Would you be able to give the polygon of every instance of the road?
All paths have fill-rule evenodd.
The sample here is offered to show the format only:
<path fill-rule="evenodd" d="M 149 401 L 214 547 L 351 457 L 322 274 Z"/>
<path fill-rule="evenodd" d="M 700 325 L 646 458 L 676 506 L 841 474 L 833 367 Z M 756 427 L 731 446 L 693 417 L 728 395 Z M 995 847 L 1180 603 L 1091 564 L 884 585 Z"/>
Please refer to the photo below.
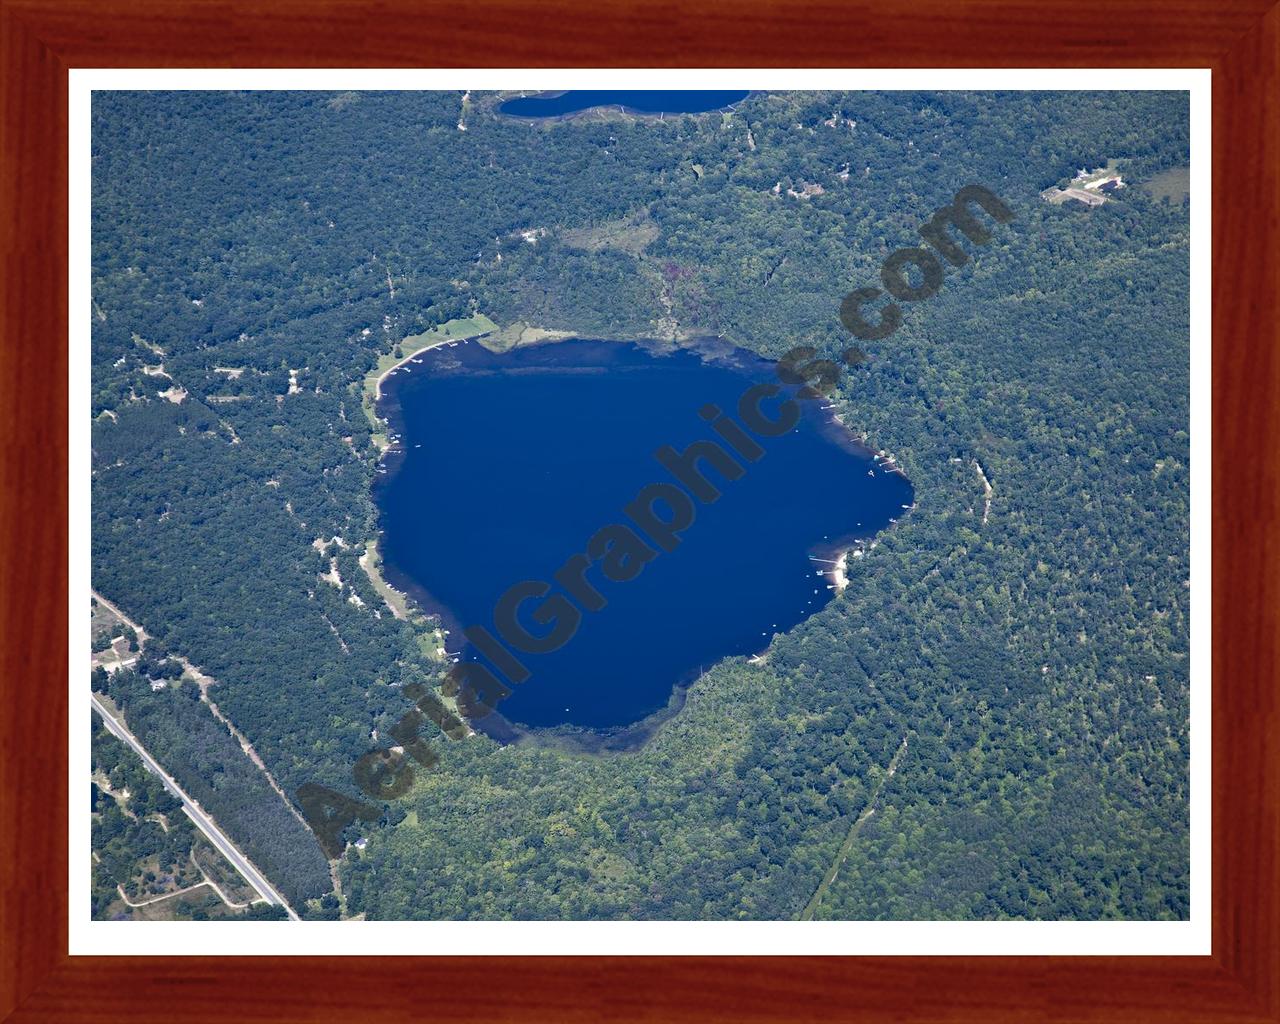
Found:
<path fill-rule="evenodd" d="M 284 907 L 291 920 L 301 920 L 286 901 L 220 829 L 159 765 L 131 733 L 109 713 L 96 694 L 90 693 L 92 704 L 112 734 L 132 748 L 149 768 L 161 779 L 166 789 L 182 802 L 184 811 L 213 844 L 267 902 Z"/>
<path fill-rule="evenodd" d="M 837 876 L 840 867 L 844 865 L 856 839 L 863 826 L 876 812 L 880 795 L 887 781 L 894 776 L 908 747 L 909 735 L 906 735 L 890 761 L 887 771 L 875 788 L 865 808 L 851 827 L 831 866 L 820 883 L 817 890 L 800 915 L 799 920 L 812 920 L 819 904 Z"/>
<path fill-rule="evenodd" d="M 114 614 L 137 634 L 140 648 L 145 645 L 145 641 L 150 638 L 140 625 L 130 619 L 114 604 L 106 599 L 95 590 L 91 590 L 92 597 Z"/>

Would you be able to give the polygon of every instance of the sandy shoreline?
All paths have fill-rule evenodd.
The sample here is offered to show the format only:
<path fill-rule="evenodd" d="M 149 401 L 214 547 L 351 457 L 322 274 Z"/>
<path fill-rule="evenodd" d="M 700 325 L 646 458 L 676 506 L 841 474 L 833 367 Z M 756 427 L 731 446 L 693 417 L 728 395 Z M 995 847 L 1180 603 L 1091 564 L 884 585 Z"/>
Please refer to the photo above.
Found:
<path fill-rule="evenodd" d="M 835 591 L 838 597 L 845 589 L 849 583 L 847 559 L 856 555 L 861 557 L 866 541 L 859 540 L 838 548 L 822 548 L 814 550 L 809 556 L 811 561 L 821 566 L 820 574 Z"/>
<path fill-rule="evenodd" d="M 376 405 L 381 399 L 381 389 L 383 384 L 389 376 L 407 364 L 411 362 L 423 353 L 431 349 L 470 339 L 458 338 L 454 339 L 444 339 L 429 343 L 407 355 L 387 369 L 375 380 L 372 397 L 376 411 Z"/>
<path fill-rule="evenodd" d="M 837 553 L 835 563 L 827 575 L 835 586 L 837 594 L 843 593 L 848 584 L 847 560 L 851 555 L 853 548 L 849 548 Z"/>
<path fill-rule="evenodd" d="M 374 430 L 373 441 L 383 455 L 393 446 L 391 439 L 380 432 L 389 430 L 390 425 L 378 412 L 378 405 L 382 398 L 382 387 L 391 375 L 403 368 L 429 350 L 475 339 L 494 333 L 495 326 L 491 329 L 474 331 L 451 337 L 446 336 L 427 343 L 407 353 L 372 380 L 367 375 L 364 381 L 362 396 L 366 414 Z M 401 347 L 413 338 L 406 338 L 400 342 Z M 492 323 L 480 313 L 479 318 Z"/>

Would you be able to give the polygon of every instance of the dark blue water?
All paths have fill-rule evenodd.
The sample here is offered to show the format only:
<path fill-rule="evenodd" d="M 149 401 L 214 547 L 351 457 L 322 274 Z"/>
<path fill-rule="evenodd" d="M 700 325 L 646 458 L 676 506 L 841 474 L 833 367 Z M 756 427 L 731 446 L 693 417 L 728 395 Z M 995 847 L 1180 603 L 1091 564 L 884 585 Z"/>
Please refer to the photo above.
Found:
<path fill-rule="evenodd" d="M 749 94 L 745 91 L 721 91 L 699 90 L 673 91 L 639 91 L 596 90 L 592 91 L 571 91 L 518 98 L 506 101 L 499 108 L 499 113 L 528 118 L 540 118 L 560 116 L 599 106 L 620 106 L 629 111 L 641 113 L 699 113 L 722 109 L 741 101 Z"/>
<path fill-rule="evenodd" d="M 482 625 L 495 632 L 494 603 L 509 586 L 525 579 L 546 581 L 605 524 L 631 522 L 621 511 L 647 484 L 674 480 L 653 454 L 664 444 L 680 450 L 700 439 L 719 440 L 698 412 L 710 402 L 736 415 L 740 397 L 755 382 L 774 380 L 772 364 L 721 345 L 717 353 L 577 340 L 521 348 L 499 357 L 473 342 L 430 350 L 386 381 L 381 409 L 401 438 L 402 454 L 390 453 L 375 496 L 381 512 L 382 548 L 390 581 L 447 618 L 450 652 L 462 649 L 461 627 Z M 675 688 L 724 657 L 759 652 L 779 633 L 816 612 L 834 596 L 812 555 L 827 557 L 836 541 L 873 535 L 914 500 L 906 478 L 883 469 L 819 408 L 820 400 L 801 403 L 806 411 L 796 427 L 781 437 L 753 436 L 765 453 L 753 462 L 734 456 L 746 473 L 732 483 L 704 469 L 722 497 L 706 504 L 689 499 L 697 514 L 670 552 L 661 551 L 629 582 L 605 580 L 597 564 L 587 575 L 608 605 L 599 612 L 584 612 L 577 633 L 556 653 L 519 655 L 532 674 L 498 709 L 508 721 L 539 727 L 568 723 L 597 730 L 636 722 L 667 705 Z M 537 624 L 526 613 L 522 620 L 531 633 L 544 634 L 555 623 Z M 763 405 L 772 417 L 781 396 Z M 541 601 L 534 598 L 523 610 L 535 613 Z"/>

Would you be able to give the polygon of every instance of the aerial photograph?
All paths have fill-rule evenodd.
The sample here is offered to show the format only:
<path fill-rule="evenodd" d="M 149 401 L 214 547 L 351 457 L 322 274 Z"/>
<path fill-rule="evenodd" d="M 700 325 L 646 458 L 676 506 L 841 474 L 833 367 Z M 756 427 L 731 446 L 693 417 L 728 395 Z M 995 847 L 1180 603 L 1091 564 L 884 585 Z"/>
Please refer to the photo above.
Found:
<path fill-rule="evenodd" d="M 95 90 L 91 108 L 91 586 L 89 610 L 91 857 L 91 917 L 103 921 L 1189 921 L 1191 904 L 1191 123 L 1188 91 L 539 91 Z"/>

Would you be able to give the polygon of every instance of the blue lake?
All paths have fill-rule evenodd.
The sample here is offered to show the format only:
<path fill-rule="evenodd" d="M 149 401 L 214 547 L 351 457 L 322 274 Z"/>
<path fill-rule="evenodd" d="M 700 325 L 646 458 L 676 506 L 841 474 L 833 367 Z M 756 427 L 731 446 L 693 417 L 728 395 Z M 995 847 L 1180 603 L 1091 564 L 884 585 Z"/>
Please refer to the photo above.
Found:
<path fill-rule="evenodd" d="M 506 589 L 522 581 L 548 581 L 552 594 L 525 602 L 517 619 L 530 635 L 546 635 L 558 623 L 533 619 L 543 602 L 558 593 L 576 609 L 554 574 L 607 524 L 625 524 L 647 541 L 651 557 L 632 580 L 607 579 L 597 558 L 584 575 L 606 607 L 582 612 L 576 633 L 555 652 L 517 654 L 532 676 L 518 686 L 481 728 L 502 736 L 508 721 L 537 728 L 568 724 L 598 731 L 632 724 L 663 710 L 682 685 L 727 656 L 752 654 L 833 599 L 823 559 L 842 544 L 877 533 L 914 501 L 912 487 L 902 475 L 884 468 L 821 408 L 826 400 L 798 401 L 799 423 L 780 436 L 734 433 L 739 454 L 700 415 L 712 403 L 741 425 L 740 399 L 755 383 L 776 382 L 773 363 L 717 342 L 679 349 L 653 344 L 573 340 L 523 347 L 499 356 L 473 341 L 427 350 L 386 379 L 380 410 L 400 438 L 375 489 L 387 579 L 445 618 L 449 651 L 484 661 L 462 638 L 463 627 L 483 626 L 496 636 L 495 604 Z M 703 460 L 686 470 L 680 487 L 692 519 L 665 549 L 622 511 L 646 485 L 677 482 L 654 453 L 667 444 L 680 452 L 701 439 L 715 442 L 743 471 L 730 481 Z M 757 403 L 763 416 L 778 418 L 789 389 Z M 720 493 L 718 499 L 687 495 L 700 475 Z M 659 520 L 673 517 L 669 505 L 645 499 Z"/>
<path fill-rule="evenodd" d="M 631 112 L 654 114 L 699 113 L 723 109 L 743 100 L 750 94 L 746 91 L 722 91 L 700 90 L 678 91 L 636 91 L 598 90 L 541 94 L 509 100 L 500 105 L 499 113 L 528 118 L 541 118 L 561 116 L 599 106 L 620 106 Z"/>

